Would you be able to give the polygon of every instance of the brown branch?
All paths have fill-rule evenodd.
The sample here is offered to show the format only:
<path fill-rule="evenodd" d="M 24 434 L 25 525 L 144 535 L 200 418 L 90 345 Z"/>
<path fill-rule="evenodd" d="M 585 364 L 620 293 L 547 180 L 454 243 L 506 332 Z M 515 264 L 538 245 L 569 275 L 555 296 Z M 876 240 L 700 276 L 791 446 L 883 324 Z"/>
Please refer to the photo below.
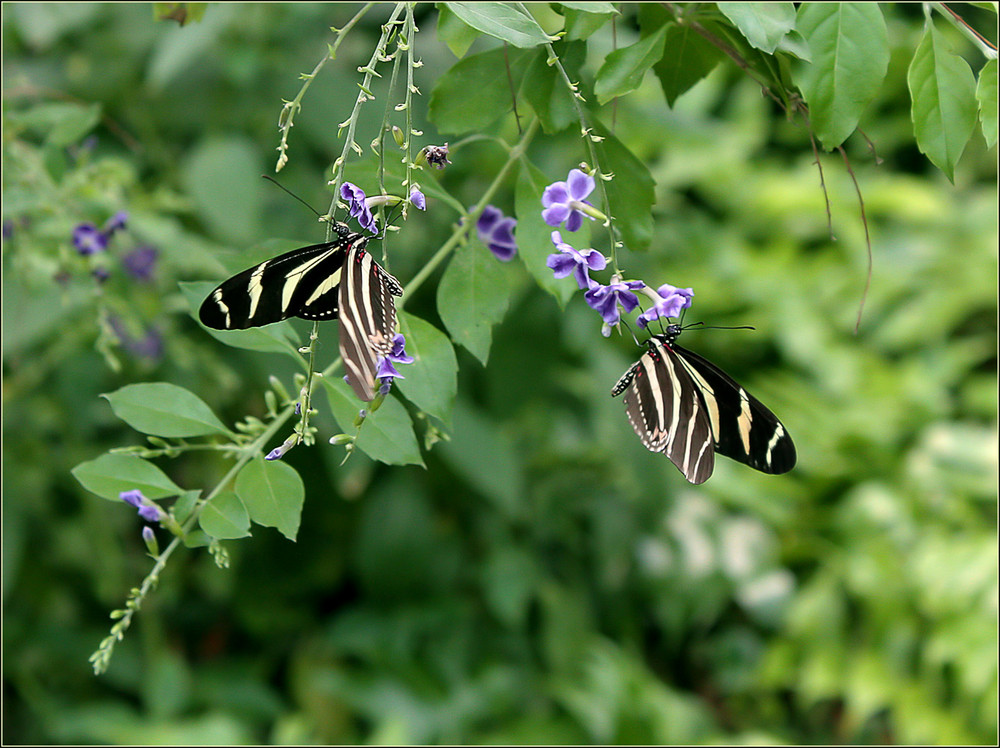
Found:
<path fill-rule="evenodd" d="M 855 329 L 855 334 L 859 332 L 861 318 L 871 284 L 873 260 L 872 250 L 869 229 L 863 197 L 854 172 L 846 152 L 842 146 L 837 146 L 844 160 L 846 167 L 854 185 L 858 197 L 862 221 L 865 230 L 867 253 L 867 272 L 865 285 L 858 311 Z"/>

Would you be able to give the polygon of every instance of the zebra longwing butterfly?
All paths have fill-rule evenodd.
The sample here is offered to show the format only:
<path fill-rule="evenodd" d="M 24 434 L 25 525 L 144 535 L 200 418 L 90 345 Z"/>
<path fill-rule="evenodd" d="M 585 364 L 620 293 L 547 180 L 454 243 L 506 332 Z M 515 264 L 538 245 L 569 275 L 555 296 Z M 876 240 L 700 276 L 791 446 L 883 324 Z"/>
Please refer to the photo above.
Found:
<path fill-rule="evenodd" d="M 714 453 L 718 452 L 762 472 L 776 474 L 787 472 L 795 465 L 796 455 L 793 443 L 785 428 L 772 412 L 716 366 L 700 356 L 677 345 L 675 341 L 684 328 L 671 323 L 664 334 L 653 335 L 647 342 L 648 349 L 613 387 L 612 397 L 624 393 L 626 411 L 633 428 L 649 451 L 663 452 L 692 484 L 701 484 L 709 478 L 714 468 Z"/>
<path fill-rule="evenodd" d="M 212 291 L 200 307 L 199 318 L 206 327 L 223 330 L 236 330 L 262 326 L 293 317 L 315 320 L 340 319 L 340 348 L 348 381 L 359 398 L 369 402 L 374 396 L 373 383 L 379 356 L 391 353 L 397 313 L 391 296 L 402 296 L 402 289 L 397 280 L 378 265 L 366 250 L 368 237 L 338 223 L 334 225 L 338 236 L 334 241 L 299 248 L 265 261 L 234 276 Z"/>

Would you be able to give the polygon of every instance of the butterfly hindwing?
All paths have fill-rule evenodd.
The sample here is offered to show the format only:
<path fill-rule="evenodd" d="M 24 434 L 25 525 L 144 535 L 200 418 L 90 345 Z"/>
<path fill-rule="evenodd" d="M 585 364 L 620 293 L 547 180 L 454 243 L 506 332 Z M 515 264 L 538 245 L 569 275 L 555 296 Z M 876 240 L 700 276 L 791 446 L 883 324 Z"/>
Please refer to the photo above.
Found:
<path fill-rule="evenodd" d="M 393 296 L 402 296 L 402 288 L 395 278 L 378 265 L 362 245 L 354 245 L 347 252 L 339 294 L 340 316 L 340 350 L 347 380 L 358 398 L 369 403 L 374 397 L 375 376 L 380 358 L 388 355 L 392 350 L 396 327 L 396 313 Z"/>
<path fill-rule="evenodd" d="M 714 451 L 766 473 L 784 473 L 794 466 L 796 458 L 792 440 L 774 414 L 724 372 L 697 354 L 680 347 L 674 342 L 682 328 L 671 324 L 666 334 L 654 335 L 647 343 L 648 349 L 612 389 L 612 396 L 625 392 L 626 411 L 633 428 L 648 450 L 665 453 L 691 483 L 703 483 L 714 470 Z"/>

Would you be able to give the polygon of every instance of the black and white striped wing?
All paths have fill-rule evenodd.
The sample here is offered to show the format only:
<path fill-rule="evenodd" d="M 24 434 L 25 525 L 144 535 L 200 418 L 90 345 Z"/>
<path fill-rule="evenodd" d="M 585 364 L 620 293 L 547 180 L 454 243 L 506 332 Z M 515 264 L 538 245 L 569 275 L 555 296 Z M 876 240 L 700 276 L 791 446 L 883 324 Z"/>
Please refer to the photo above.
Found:
<path fill-rule="evenodd" d="M 339 345 L 347 380 L 358 398 L 368 403 L 375 397 L 375 376 L 380 359 L 391 352 L 396 331 L 396 313 L 393 296 L 401 296 L 403 291 L 397 280 L 374 261 L 363 245 L 352 245 L 345 260 L 342 280 L 339 292 L 340 316 L 340 330 Z"/>
<path fill-rule="evenodd" d="M 714 468 L 714 451 L 766 473 L 779 474 L 791 469 L 797 460 L 794 445 L 784 427 L 773 413 L 725 373 L 702 357 L 677 345 L 673 340 L 679 332 L 678 328 L 670 334 L 653 336 L 648 342 L 649 349 L 612 389 L 613 397 L 625 391 L 626 412 L 634 429 L 648 450 L 665 453 L 691 483 L 701 483 L 709 478 Z"/>
<path fill-rule="evenodd" d="M 673 344 L 672 348 L 700 390 L 704 401 L 708 405 L 717 452 L 765 473 L 780 474 L 791 470 L 796 462 L 796 452 L 792 440 L 783 425 L 769 409 L 719 368 L 696 353 Z"/>
<path fill-rule="evenodd" d="M 346 254 L 354 246 L 365 246 L 368 237 L 350 231 L 340 223 L 337 228 L 339 236 L 336 240 L 293 250 L 265 261 L 226 280 L 206 298 L 199 310 L 199 318 L 206 327 L 223 330 L 245 329 L 269 324 L 293 317 L 315 320 L 335 319 L 338 315 L 338 289 Z"/>
<path fill-rule="evenodd" d="M 662 341 L 655 337 L 649 341 L 649 348 L 619 381 L 612 390 L 613 397 L 625 391 L 624 400 L 629 421 L 646 448 L 654 452 L 663 452 L 691 483 L 700 484 L 709 478 L 714 468 L 715 442 L 709 410 L 697 385 L 678 359 Z"/>

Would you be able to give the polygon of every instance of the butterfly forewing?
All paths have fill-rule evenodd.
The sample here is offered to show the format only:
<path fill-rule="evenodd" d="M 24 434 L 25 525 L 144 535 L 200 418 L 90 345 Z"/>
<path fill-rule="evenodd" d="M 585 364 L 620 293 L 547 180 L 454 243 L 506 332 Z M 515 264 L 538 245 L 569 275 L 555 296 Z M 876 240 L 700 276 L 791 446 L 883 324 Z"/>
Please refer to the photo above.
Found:
<path fill-rule="evenodd" d="M 613 397 L 624 391 L 626 411 L 633 428 L 648 449 L 666 454 L 691 483 L 703 483 L 714 470 L 714 451 L 766 473 L 784 473 L 794 466 L 796 458 L 792 440 L 774 414 L 721 370 L 700 356 L 676 345 L 674 341 L 681 331 L 677 325 L 670 325 L 667 334 L 653 336 L 648 342 L 649 349 L 612 389 Z"/>
<path fill-rule="evenodd" d="M 204 326 L 224 330 L 246 329 L 273 323 L 291 317 L 320 320 L 337 318 L 339 301 L 337 291 L 346 253 L 349 247 L 367 243 L 367 237 L 350 231 L 340 223 L 336 228 L 339 235 L 336 240 L 293 250 L 265 261 L 226 280 L 205 299 L 199 311 L 199 317 Z"/>
<path fill-rule="evenodd" d="M 378 265 L 364 247 L 355 245 L 349 249 L 345 262 L 342 282 L 339 292 L 340 314 L 340 350 L 348 382 L 359 399 L 368 402 L 375 397 L 374 385 L 379 359 L 392 351 L 396 325 L 396 313 L 393 296 L 402 296 L 402 289 L 397 280 Z"/>
<path fill-rule="evenodd" d="M 715 434 L 715 448 L 719 453 L 766 473 L 779 474 L 791 470 L 796 461 L 795 447 L 783 425 L 769 409 L 719 368 L 699 355 L 674 344 L 673 348 L 700 388 L 706 401 L 714 401 L 713 430 Z"/>

